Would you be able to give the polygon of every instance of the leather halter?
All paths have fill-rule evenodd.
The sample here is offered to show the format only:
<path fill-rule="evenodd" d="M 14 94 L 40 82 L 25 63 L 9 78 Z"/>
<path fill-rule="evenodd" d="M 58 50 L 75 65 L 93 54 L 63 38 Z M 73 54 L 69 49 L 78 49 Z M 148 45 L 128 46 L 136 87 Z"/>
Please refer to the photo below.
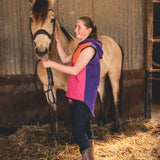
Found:
<path fill-rule="evenodd" d="M 53 41 L 54 34 L 55 28 L 55 20 L 57 19 L 53 19 L 53 33 L 50 35 L 46 30 L 42 29 L 41 29 L 37 31 L 33 34 L 31 28 L 31 24 L 32 20 L 31 19 L 29 24 L 30 26 L 29 25 L 30 33 L 32 42 L 32 44 L 35 39 L 39 34 L 43 34 L 47 36 L 51 41 L 49 48 L 49 52 L 51 49 L 51 48 Z M 54 10 L 50 9 L 47 11 L 51 11 L 54 12 L 52 11 Z"/>

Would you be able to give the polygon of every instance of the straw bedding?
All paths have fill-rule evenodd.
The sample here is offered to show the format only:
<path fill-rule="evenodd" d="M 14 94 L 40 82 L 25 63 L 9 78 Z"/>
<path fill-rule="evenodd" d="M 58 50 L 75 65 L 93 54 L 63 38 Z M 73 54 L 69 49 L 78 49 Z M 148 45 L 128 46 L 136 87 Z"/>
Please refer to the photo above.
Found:
<path fill-rule="evenodd" d="M 136 119 L 130 118 L 126 120 L 121 120 L 121 125 L 120 132 L 114 134 L 110 132 L 111 128 L 111 123 L 104 126 L 98 126 L 94 124 L 93 125 L 94 132 L 95 136 L 95 160 L 160 160 L 160 113 L 154 113 L 151 120 L 148 120 L 140 118 Z M 50 128 L 49 124 L 43 125 L 25 125 L 20 129 L 16 132 L 10 135 L 0 135 L 0 159 L 3 160 L 80 160 L 81 156 L 79 152 L 79 147 L 75 142 L 72 136 L 70 126 L 67 126 L 59 122 L 59 128 L 58 130 L 59 134 L 59 138 L 58 143 L 52 143 L 50 137 Z"/>

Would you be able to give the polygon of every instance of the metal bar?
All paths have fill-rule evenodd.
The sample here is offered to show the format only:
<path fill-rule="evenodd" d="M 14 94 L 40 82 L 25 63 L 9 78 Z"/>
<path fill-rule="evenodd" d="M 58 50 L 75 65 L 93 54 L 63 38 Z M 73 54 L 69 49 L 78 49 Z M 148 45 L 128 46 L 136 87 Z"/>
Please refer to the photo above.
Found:
<path fill-rule="evenodd" d="M 152 80 L 160 81 L 160 78 L 157 78 L 152 76 Z"/>
<path fill-rule="evenodd" d="M 151 39 L 152 42 L 156 43 L 160 42 L 160 39 Z"/>
<path fill-rule="evenodd" d="M 151 114 L 152 98 L 152 72 L 149 72 L 149 69 L 152 68 L 152 55 L 153 45 L 151 41 L 149 40 L 152 39 L 153 35 L 153 2 L 151 0 L 147 0 L 145 1 L 146 7 L 147 22 L 146 26 L 147 24 L 147 31 L 146 29 L 147 33 L 147 62 L 146 79 L 146 89 L 145 94 L 146 92 L 145 108 L 145 117 L 150 119 L 151 118 Z"/>
<path fill-rule="evenodd" d="M 153 3 L 160 3 L 160 0 L 153 0 Z"/>
<path fill-rule="evenodd" d="M 149 72 L 160 72 L 160 69 L 150 69 Z"/>
<path fill-rule="evenodd" d="M 160 64 L 157 63 L 152 60 L 152 65 L 156 67 L 160 67 Z"/>
<path fill-rule="evenodd" d="M 152 73 L 148 71 L 146 71 L 146 78 L 147 76 L 146 81 L 146 88 L 147 86 L 146 90 L 146 94 L 145 109 L 145 117 L 151 119 L 151 113 L 152 99 Z"/>

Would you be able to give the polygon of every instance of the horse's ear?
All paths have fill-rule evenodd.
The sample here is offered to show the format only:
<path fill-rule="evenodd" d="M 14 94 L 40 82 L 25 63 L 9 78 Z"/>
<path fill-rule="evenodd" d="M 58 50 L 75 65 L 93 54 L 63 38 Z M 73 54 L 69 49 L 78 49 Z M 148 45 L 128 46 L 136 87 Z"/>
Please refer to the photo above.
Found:
<path fill-rule="evenodd" d="M 51 7 L 54 7 L 55 1 L 56 0 L 48 0 L 50 3 Z"/>
<path fill-rule="evenodd" d="M 33 0 L 28 0 L 31 5 L 33 2 Z"/>
<path fill-rule="evenodd" d="M 32 5 L 32 7 L 35 2 L 35 0 L 28 0 L 31 5 Z"/>

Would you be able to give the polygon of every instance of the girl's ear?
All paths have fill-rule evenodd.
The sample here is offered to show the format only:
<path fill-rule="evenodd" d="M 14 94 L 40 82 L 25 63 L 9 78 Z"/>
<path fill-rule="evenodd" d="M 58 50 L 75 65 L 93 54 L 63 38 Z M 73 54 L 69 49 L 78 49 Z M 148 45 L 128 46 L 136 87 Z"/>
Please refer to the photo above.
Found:
<path fill-rule="evenodd" d="M 31 5 L 32 5 L 33 1 L 34 0 L 28 0 Z"/>
<path fill-rule="evenodd" d="M 92 31 L 92 28 L 88 28 L 89 35 Z"/>

